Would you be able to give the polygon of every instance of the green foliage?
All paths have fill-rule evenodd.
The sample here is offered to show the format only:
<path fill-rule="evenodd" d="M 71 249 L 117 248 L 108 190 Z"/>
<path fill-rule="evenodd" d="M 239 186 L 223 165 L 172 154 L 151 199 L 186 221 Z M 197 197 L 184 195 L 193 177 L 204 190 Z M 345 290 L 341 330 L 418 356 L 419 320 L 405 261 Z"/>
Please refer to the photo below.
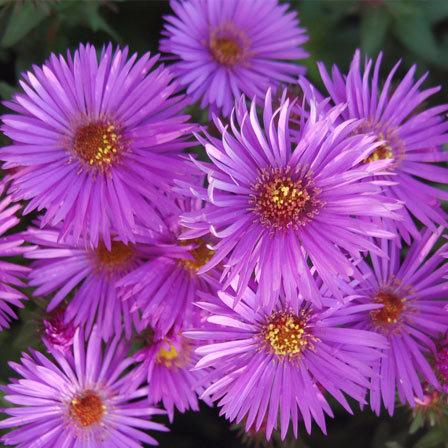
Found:
<path fill-rule="evenodd" d="M 9 99 L 14 92 L 15 90 L 15 88 L 6 82 L 2 81 L 0 81 L 0 97 L 3 99 Z"/>
<path fill-rule="evenodd" d="M 49 12 L 46 8 L 42 8 L 37 6 L 31 2 L 24 3 L 16 2 L 11 8 L 10 14 L 5 8 L 5 13 L 8 17 L 4 33 L 1 40 L 1 45 L 4 47 L 11 47 L 16 44 L 35 28 L 48 16 Z"/>
<path fill-rule="evenodd" d="M 15 74 L 17 75 L 35 63 L 39 63 L 46 59 L 51 52 L 65 52 L 67 48 L 74 46 L 79 42 L 94 40 L 98 36 L 102 42 L 111 40 L 120 43 L 121 39 L 118 34 L 102 15 L 116 3 L 111 1 L 91 0 L 82 1 L 72 0 L 18 0 L 16 1 L 3 1 L 0 5 L 0 51 L 5 50 L 15 65 Z"/>
<path fill-rule="evenodd" d="M 448 448 L 448 396 L 434 391 L 427 394 L 428 402 L 424 405 L 420 405 L 413 411 L 413 419 L 409 428 L 410 435 L 419 432 L 420 430 L 423 434 L 416 443 L 413 448 Z M 421 431 L 423 429 L 428 429 L 425 431 Z"/>
<path fill-rule="evenodd" d="M 373 7 L 363 11 L 361 23 L 361 48 L 366 54 L 373 55 L 380 51 L 392 21 L 391 17 L 383 8 Z"/>
<path fill-rule="evenodd" d="M 427 16 L 421 2 L 414 4 L 415 8 L 410 8 L 404 12 L 400 12 L 400 8 L 397 13 L 396 7 L 391 8 L 392 12 L 395 12 L 394 16 L 394 31 L 396 36 L 402 43 L 405 47 L 419 57 L 428 62 L 437 65 L 446 65 L 442 59 L 442 53 L 438 45 L 434 34 L 432 30 L 432 25 Z"/>
<path fill-rule="evenodd" d="M 300 11 L 303 24 L 308 27 L 310 34 L 309 50 L 312 56 L 307 63 L 310 79 L 319 84 L 315 63 L 316 60 L 322 60 L 328 64 L 335 63 L 346 69 L 355 48 L 361 48 L 364 53 L 374 56 L 380 51 L 384 51 L 386 66 L 391 67 L 397 59 L 404 59 L 403 70 L 416 62 L 420 73 L 430 69 L 430 75 L 428 83 L 439 84 L 446 88 L 448 84 L 446 73 L 448 66 L 448 2 L 444 0 L 361 0 L 357 1 L 347 0 L 304 0 L 295 2 Z"/>

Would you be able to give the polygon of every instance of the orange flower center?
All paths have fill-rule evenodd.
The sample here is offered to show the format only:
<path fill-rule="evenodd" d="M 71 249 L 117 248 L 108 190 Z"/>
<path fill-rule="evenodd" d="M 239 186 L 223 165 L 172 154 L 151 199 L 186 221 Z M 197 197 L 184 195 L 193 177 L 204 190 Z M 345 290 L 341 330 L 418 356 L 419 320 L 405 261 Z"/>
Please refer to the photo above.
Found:
<path fill-rule="evenodd" d="M 387 291 L 380 291 L 375 297 L 375 302 L 383 305 L 383 307 L 370 312 L 370 316 L 375 327 L 385 327 L 396 324 L 399 320 L 405 307 L 405 301 L 407 300 Z"/>
<path fill-rule="evenodd" d="M 111 250 L 109 251 L 106 247 L 101 241 L 95 251 L 96 258 L 100 268 L 107 271 L 116 271 L 124 268 L 132 259 L 134 255 L 134 252 L 131 246 L 129 246 L 120 241 L 111 241 Z"/>
<path fill-rule="evenodd" d="M 299 316 L 291 312 L 275 312 L 270 316 L 262 330 L 261 335 L 267 345 L 269 350 L 279 357 L 294 357 L 299 355 L 308 348 L 312 348 L 313 344 L 317 339 L 310 334 L 308 323 L 310 315 L 307 311 L 302 311 Z"/>
<path fill-rule="evenodd" d="M 88 391 L 72 399 L 69 409 L 70 416 L 82 427 L 88 427 L 101 421 L 106 409 L 100 397 L 95 393 L 91 391 Z"/>
<path fill-rule="evenodd" d="M 298 179 L 293 179 L 289 169 L 280 170 L 278 169 L 271 169 L 262 172 L 257 181 L 252 187 L 253 193 L 250 201 L 253 206 L 253 209 L 258 215 L 262 224 L 272 228 L 285 228 L 303 225 L 317 214 L 320 202 L 315 197 L 316 190 L 309 185 L 309 182 Z"/>
<path fill-rule="evenodd" d="M 73 149 L 79 158 L 90 166 L 104 170 L 111 166 L 118 158 L 123 151 L 124 147 L 123 140 L 121 132 L 117 130 L 117 126 L 110 122 L 104 122 L 98 121 L 83 126 L 77 129 L 74 139 Z"/>
<path fill-rule="evenodd" d="M 188 252 L 192 258 L 190 259 L 182 259 L 181 264 L 188 270 L 194 272 L 198 270 L 203 266 L 213 257 L 214 251 L 210 249 L 205 241 L 201 238 L 197 238 L 190 240 L 180 240 L 179 243 L 181 246 L 192 245 L 195 247 Z"/>

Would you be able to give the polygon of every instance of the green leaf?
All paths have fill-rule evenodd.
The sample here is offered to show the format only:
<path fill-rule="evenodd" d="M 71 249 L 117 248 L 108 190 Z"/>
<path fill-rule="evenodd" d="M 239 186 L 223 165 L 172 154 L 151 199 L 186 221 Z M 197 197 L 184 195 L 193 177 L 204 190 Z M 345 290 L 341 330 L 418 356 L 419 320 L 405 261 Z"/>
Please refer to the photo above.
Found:
<path fill-rule="evenodd" d="M 86 15 L 88 23 L 92 30 L 96 32 L 99 31 L 103 31 L 110 35 L 113 39 L 117 41 L 121 41 L 120 36 L 116 32 L 116 31 L 111 28 L 100 14 L 99 9 L 99 4 L 94 2 L 89 2 L 86 6 Z"/>
<path fill-rule="evenodd" d="M 438 448 L 445 441 L 446 441 L 444 432 L 440 429 L 433 429 L 420 439 L 415 446 L 415 448 Z"/>
<path fill-rule="evenodd" d="M 388 441 L 390 442 L 386 442 L 385 447 L 388 448 L 405 448 L 402 445 L 395 441 Z"/>
<path fill-rule="evenodd" d="M 47 9 L 37 7 L 33 2 L 20 3 L 22 2 L 16 2 L 13 9 L 0 44 L 5 47 L 11 47 L 23 38 L 46 18 L 49 12 Z"/>
<path fill-rule="evenodd" d="M 395 24 L 393 28 L 397 37 L 409 50 L 413 52 L 425 61 L 440 65 L 442 63 L 441 59 L 441 55 L 431 28 L 431 25 L 428 19 L 419 11 L 418 13 L 401 16 L 396 17 Z"/>
<path fill-rule="evenodd" d="M 423 415 L 421 412 L 418 412 L 413 420 L 409 429 L 409 433 L 412 434 L 413 434 L 419 430 L 424 424 L 424 420 Z"/>
<path fill-rule="evenodd" d="M 361 25 L 361 46 L 364 52 L 370 55 L 375 55 L 381 48 L 385 38 L 391 19 L 391 18 L 385 9 L 378 6 L 367 9 L 363 15 Z"/>
<path fill-rule="evenodd" d="M 392 14 L 398 17 L 400 16 L 405 18 L 410 15 L 417 14 L 418 10 L 418 5 L 412 0 L 395 0 L 397 1 L 384 2 L 384 5 L 390 10 Z"/>
<path fill-rule="evenodd" d="M 430 0 L 424 2 L 426 15 L 431 23 L 436 23 L 442 21 L 448 17 L 448 1 L 444 0 Z"/>
<path fill-rule="evenodd" d="M 0 97 L 4 99 L 10 99 L 15 90 L 15 88 L 7 83 L 3 81 L 0 81 Z"/>

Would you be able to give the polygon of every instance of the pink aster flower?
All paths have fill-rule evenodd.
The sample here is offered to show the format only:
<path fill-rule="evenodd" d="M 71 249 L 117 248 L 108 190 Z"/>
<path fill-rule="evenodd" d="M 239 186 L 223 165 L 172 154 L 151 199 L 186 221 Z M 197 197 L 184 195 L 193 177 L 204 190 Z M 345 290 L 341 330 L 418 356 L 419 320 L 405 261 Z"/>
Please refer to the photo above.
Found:
<path fill-rule="evenodd" d="M 237 423 L 244 422 L 246 431 L 259 431 L 262 427 L 269 439 L 274 429 L 278 429 L 283 440 L 291 424 L 295 437 L 298 433 L 298 422 L 302 419 L 309 434 L 314 420 L 325 433 L 325 415 L 333 415 L 325 394 L 333 396 L 347 411 L 352 412 L 345 396 L 346 394 L 363 404 L 372 371 L 370 364 L 380 356 L 379 348 L 387 347 L 385 339 L 374 332 L 345 328 L 341 325 L 350 316 L 354 316 L 364 309 L 372 309 L 372 305 L 360 306 L 345 305 L 329 299 L 321 310 L 305 302 L 295 311 L 281 297 L 272 311 L 261 308 L 254 292 L 247 287 L 240 302 L 234 307 L 235 296 L 225 293 L 219 293 L 222 303 L 197 302 L 212 314 L 207 320 L 215 327 L 184 332 L 186 336 L 195 340 L 201 346 L 195 351 L 201 358 L 195 367 L 214 369 L 215 375 L 204 393 L 217 402 L 226 418 Z"/>
<path fill-rule="evenodd" d="M 19 375 L 19 379 L 13 379 L 4 388 L 4 399 L 12 405 L 0 411 L 8 416 L 0 422 L 0 428 L 12 430 L 0 438 L 4 445 L 20 448 L 45 447 L 113 448 L 118 447 L 128 448 L 141 447 L 145 444 L 156 445 L 155 439 L 144 431 L 149 430 L 167 431 L 163 425 L 151 421 L 150 416 L 164 412 L 148 405 L 146 398 L 147 388 L 130 388 L 132 372 L 125 372 L 134 361 L 125 357 L 125 346 L 116 338 L 103 350 L 99 336 L 94 329 L 86 347 L 83 342 L 84 338 L 78 330 L 76 334 L 72 353 L 66 355 L 54 351 L 52 359 L 34 350 L 31 354 L 24 353 L 19 364 L 12 362 L 8 365 Z"/>
<path fill-rule="evenodd" d="M 118 235 L 124 243 L 132 241 L 136 219 L 151 221 L 152 212 L 146 200 L 153 201 L 158 188 L 169 189 L 174 175 L 181 176 L 185 169 L 180 156 L 187 144 L 184 137 L 193 129 L 181 112 L 185 102 L 183 96 L 173 96 L 176 86 L 169 71 L 161 67 L 153 68 L 159 56 L 150 57 L 148 53 L 138 59 L 136 54 L 128 57 L 128 48 L 113 50 L 111 44 L 102 49 L 98 58 L 96 48 L 91 45 L 82 45 L 72 54 L 68 52 L 66 57 L 53 55 L 44 65 L 25 73 L 20 83 L 22 91 L 4 104 L 13 112 L 2 116 L 2 130 L 13 143 L 0 149 L 0 159 L 6 162 L 5 168 L 17 168 L 12 185 L 15 199 L 30 200 L 24 212 L 46 209 L 41 225 L 60 226 L 60 236 L 72 238 L 76 244 L 81 235 L 95 248 L 101 241 L 109 248 L 111 235 Z"/>
<path fill-rule="evenodd" d="M 448 193 L 428 183 L 433 182 L 446 183 L 448 179 L 448 169 L 436 163 L 448 161 L 448 152 L 442 150 L 441 145 L 448 142 L 448 122 L 444 117 L 448 105 L 440 105 L 424 109 L 422 106 L 425 100 L 440 90 L 440 87 L 419 90 L 427 74 L 414 82 L 416 66 L 412 67 L 395 88 L 390 89 L 394 76 L 399 66 L 398 62 L 389 74 L 382 88 L 378 87 L 382 54 L 380 54 L 375 63 L 371 59 L 366 59 L 364 71 L 361 70 L 360 52 L 356 51 L 348 74 L 344 77 L 334 65 L 331 77 L 321 62 L 319 66 L 323 81 L 335 104 L 347 103 L 347 107 L 341 116 L 345 119 L 360 119 L 357 132 L 371 132 L 381 144 L 364 162 L 385 159 L 392 161 L 388 168 L 391 185 L 385 192 L 390 196 L 400 200 L 406 205 L 402 212 L 405 218 L 403 222 L 396 223 L 398 229 L 403 238 L 409 243 L 411 234 L 415 239 L 420 235 L 412 218 L 415 218 L 434 231 L 437 225 L 447 225 L 446 215 L 440 206 L 439 200 L 448 200 Z"/>
<path fill-rule="evenodd" d="M 175 333 L 182 329 L 186 313 L 189 313 L 198 291 L 212 292 L 219 288 L 220 267 L 216 267 L 205 273 L 198 273 L 201 268 L 209 261 L 213 254 L 211 247 L 215 240 L 201 230 L 199 236 L 193 235 L 191 239 L 181 239 L 183 229 L 180 223 L 180 215 L 185 212 L 196 211 L 200 213 L 203 205 L 202 201 L 195 198 L 174 197 L 169 195 L 161 195 L 159 201 L 160 217 L 160 227 L 153 250 L 155 256 L 132 270 L 118 282 L 123 299 L 134 304 L 134 308 L 140 310 L 142 319 L 146 325 L 155 329 L 158 333 L 165 335 L 171 330 Z M 154 238 L 144 235 L 147 231 L 143 230 L 138 239 L 143 242 L 147 241 L 154 242 Z"/>
<path fill-rule="evenodd" d="M 26 240 L 36 245 L 36 249 L 25 256 L 34 260 L 29 277 L 30 286 L 35 287 L 34 296 L 51 296 L 47 311 L 54 311 L 65 299 L 67 302 L 64 323 L 72 322 L 76 326 L 84 326 L 87 336 L 95 322 L 101 336 L 106 339 L 124 332 L 128 339 L 131 335 L 133 326 L 139 326 L 138 313 L 131 313 L 131 303 L 122 300 L 115 284 L 125 275 L 152 256 L 152 246 L 138 243 L 126 244 L 118 240 L 112 240 L 110 252 L 102 242 L 94 250 L 84 244 L 75 245 L 58 241 L 58 229 L 43 230 L 30 228 L 25 234 Z"/>
<path fill-rule="evenodd" d="M 315 280 L 316 271 L 330 290 L 340 298 L 340 279 L 347 280 L 356 274 L 351 257 L 357 258 L 367 249 L 379 251 L 370 241 L 369 236 L 390 238 L 395 236 L 377 223 L 364 221 L 358 218 L 373 217 L 399 218 L 395 211 L 402 205 L 382 195 L 380 178 L 389 162 L 381 161 L 370 164 L 359 164 L 379 146 L 372 136 L 352 134 L 359 124 L 353 120 L 336 124 L 344 107 L 338 107 L 325 114 L 316 110 L 317 105 L 310 99 L 310 114 L 302 116 L 297 141 L 290 139 L 290 117 L 292 105 L 287 99 L 276 111 L 272 109 L 271 94 L 267 91 L 261 124 L 253 101 L 249 111 L 243 98 L 237 104 L 229 127 L 216 120 L 222 137 L 199 137 L 213 163 L 200 165 L 208 175 L 208 191 L 190 185 L 191 191 L 207 202 L 205 209 L 184 214 L 183 224 L 193 230 L 184 234 L 185 239 L 209 231 L 220 241 L 213 247 L 214 255 L 198 272 L 203 273 L 219 264 L 227 257 L 223 275 L 226 280 L 222 290 L 238 277 L 238 297 L 242 294 L 254 271 L 259 282 L 259 295 L 266 306 L 272 308 L 280 290 L 284 290 L 286 297 L 291 304 L 304 299 L 320 303 L 319 293 Z M 378 179 L 373 179 L 371 174 L 376 174 Z"/>
<path fill-rule="evenodd" d="M 6 186 L 4 181 L 0 183 L 0 255 L 2 259 L 0 262 L 0 331 L 9 327 L 11 320 L 17 318 L 17 316 L 12 307 L 23 308 L 22 300 L 26 300 L 26 296 L 16 288 L 25 286 L 21 279 L 27 276 L 29 268 L 4 259 L 7 258 L 21 256 L 32 248 L 22 246 L 24 241 L 22 235 L 17 234 L 13 234 L 6 236 L 3 235 L 19 223 L 19 218 L 15 215 L 21 208 L 20 204 L 13 204 L 11 196 L 4 194 Z"/>
<path fill-rule="evenodd" d="M 396 245 L 386 241 L 379 243 L 389 257 L 380 259 L 374 252 L 370 254 L 372 267 L 365 262 L 359 263 L 365 279 L 354 289 L 360 305 L 377 304 L 380 308 L 349 319 L 350 324 L 359 328 L 374 331 L 387 337 L 390 347 L 384 350 L 382 358 L 375 363 L 374 368 L 377 374 L 373 377 L 370 392 L 370 406 L 379 415 L 382 403 L 390 414 L 394 413 L 396 391 L 401 402 L 415 407 L 416 399 L 423 400 L 424 394 L 423 381 L 433 388 L 439 389 L 440 385 L 432 368 L 426 357 L 436 352 L 435 340 L 440 338 L 448 329 L 447 295 L 448 283 L 445 277 L 448 272 L 448 266 L 442 255 L 444 249 L 440 248 L 430 255 L 441 232 L 441 228 L 436 234 L 427 229 L 409 248 L 403 261 L 400 261 L 400 250 Z"/>
<path fill-rule="evenodd" d="M 172 0 L 170 4 L 175 14 L 165 17 L 166 22 L 160 46 L 161 51 L 172 54 L 175 62 L 170 68 L 176 75 L 181 85 L 187 87 L 187 93 L 193 101 L 201 101 L 201 108 L 210 106 L 212 110 L 220 110 L 225 115 L 229 114 L 233 106 L 233 102 L 243 93 L 250 97 L 263 95 L 267 88 L 281 82 L 294 82 L 299 74 L 305 70 L 294 62 L 299 59 L 305 59 L 308 55 L 300 46 L 308 40 L 304 29 L 300 27 L 296 12 L 288 10 L 288 4 L 279 4 L 277 0 L 192 0 L 182 1 Z"/>

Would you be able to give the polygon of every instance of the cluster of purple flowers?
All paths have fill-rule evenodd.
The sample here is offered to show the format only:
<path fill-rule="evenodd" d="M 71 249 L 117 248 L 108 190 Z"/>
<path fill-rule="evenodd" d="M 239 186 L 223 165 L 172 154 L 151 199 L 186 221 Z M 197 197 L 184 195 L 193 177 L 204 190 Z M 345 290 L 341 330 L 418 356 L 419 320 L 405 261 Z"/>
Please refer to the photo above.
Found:
<path fill-rule="evenodd" d="M 307 38 L 295 12 L 274 0 L 172 0 L 172 15 L 166 17 L 160 48 L 171 60 L 168 68 L 157 64 L 158 56 L 129 54 L 128 49 L 83 45 L 66 55 L 53 55 L 42 65 L 23 74 L 19 91 L 5 104 L 9 111 L 2 116 L 2 131 L 11 142 L 0 149 L 5 175 L 1 183 L 0 222 L 0 330 L 8 327 L 16 316 L 14 309 L 26 305 L 25 284 L 33 288 L 32 297 L 49 300 L 42 324 L 42 351 L 31 350 L 9 366 L 18 374 L 2 389 L 7 403 L 0 429 L 9 429 L 1 439 L 5 446 L 81 448 L 100 447 L 137 447 L 156 443 L 146 430 L 167 430 L 163 424 L 150 420 L 153 415 L 198 410 L 199 400 L 218 405 L 227 420 L 243 424 L 246 431 L 298 435 L 301 427 L 326 429 L 326 416 L 333 416 L 329 396 L 352 413 L 348 398 L 379 413 L 383 407 L 392 415 L 397 398 L 412 407 L 424 399 L 425 390 L 448 391 L 448 280 L 447 247 L 442 238 L 448 218 L 440 202 L 448 198 L 448 193 L 436 185 L 448 182 L 447 155 L 441 146 L 448 142 L 447 105 L 426 107 L 425 102 L 438 88 L 420 89 L 425 77 L 414 80 L 415 66 L 397 83 L 397 63 L 381 86 L 381 58 L 364 60 L 357 51 L 347 74 L 318 65 L 325 91 L 319 91 L 304 76 L 305 70 L 295 61 L 308 56 L 301 46 Z M 209 111 L 211 123 L 195 125 L 183 111 L 192 102 Z M 29 229 L 13 233 L 18 211 L 40 213 Z M 200 143 L 204 157 L 196 158 L 187 149 Z"/>

